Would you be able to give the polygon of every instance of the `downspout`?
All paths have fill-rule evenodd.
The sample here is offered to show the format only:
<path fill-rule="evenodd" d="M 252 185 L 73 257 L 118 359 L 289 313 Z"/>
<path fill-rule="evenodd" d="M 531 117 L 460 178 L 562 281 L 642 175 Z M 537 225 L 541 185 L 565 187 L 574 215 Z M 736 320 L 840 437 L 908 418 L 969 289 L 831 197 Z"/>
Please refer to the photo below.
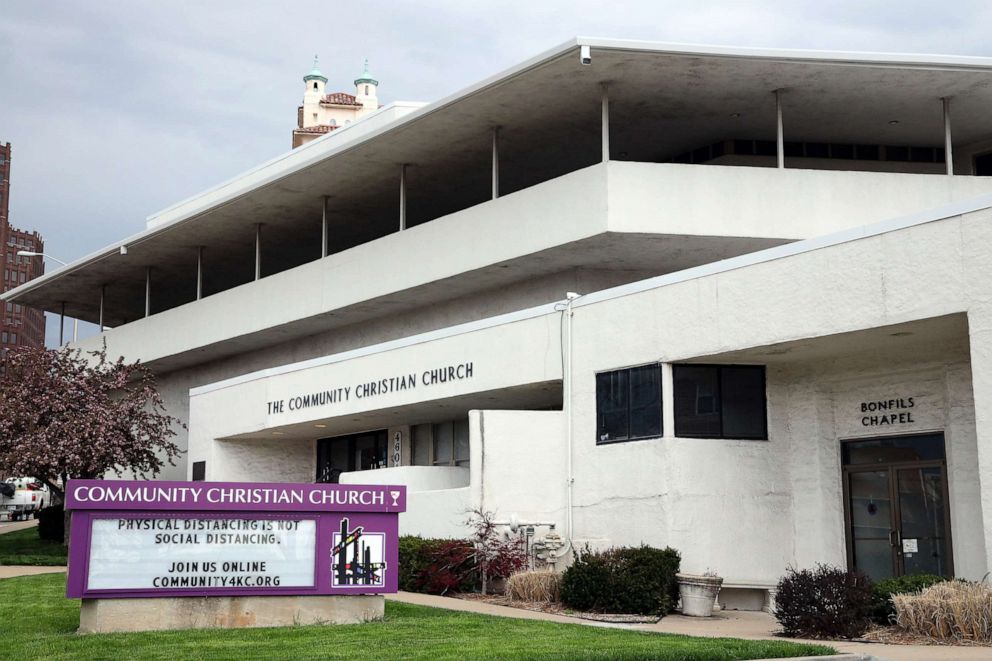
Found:
<path fill-rule="evenodd" d="M 582 295 L 569 291 L 566 295 L 567 300 L 564 311 L 566 332 L 565 345 L 563 349 L 565 356 L 563 373 L 564 397 L 563 407 L 566 417 L 566 478 L 567 494 L 566 515 L 567 531 L 566 538 L 569 549 L 572 545 L 572 539 L 574 532 L 573 512 L 574 494 L 573 454 L 574 436 L 574 429 L 572 413 L 572 363 L 573 352 L 572 327 L 574 311 L 573 302 Z M 563 556 L 567 549 L 562 552 Z"/>

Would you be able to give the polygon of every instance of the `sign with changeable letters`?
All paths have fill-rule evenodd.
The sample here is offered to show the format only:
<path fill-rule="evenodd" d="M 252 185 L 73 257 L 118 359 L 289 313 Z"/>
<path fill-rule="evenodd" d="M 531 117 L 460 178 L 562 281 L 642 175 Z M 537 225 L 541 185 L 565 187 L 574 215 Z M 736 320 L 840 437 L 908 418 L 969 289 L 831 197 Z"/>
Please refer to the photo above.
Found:
<path fill-rule="evenodd" d="M 72 512 L 67 594 L 69 598 L 362 594 L 396 592 L 398 581 L 398 514 L 406 508 L 405 486 L 371 485 L 70 480 L 66 493 L 66 507 Z"/>

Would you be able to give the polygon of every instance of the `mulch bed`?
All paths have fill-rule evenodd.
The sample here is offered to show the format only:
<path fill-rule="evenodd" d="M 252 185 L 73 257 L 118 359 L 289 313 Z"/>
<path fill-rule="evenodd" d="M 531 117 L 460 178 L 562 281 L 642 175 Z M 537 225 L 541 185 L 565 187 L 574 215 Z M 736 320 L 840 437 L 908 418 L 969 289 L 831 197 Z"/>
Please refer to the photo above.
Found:
<path fill-rule="evenodd" d="M 903 645 L 967 646 L 990 647 L 992 644 L 984 642 L 962 639 L 936 639 L 916 634 L 894 626 L 885 626 L 875 625 L 855 642 L 864 642 Z"/>
<path fill-rule="evenodd" d="M 651 624 L 660 621 L 661 617 L 633 614 L 611 614 L 580 612 L 564 608 L 561 604 L 542 602 L 532 602 L 518 601 L 504 595 L 484 595 L 473 593 L 459 593 L 451 596 L 469 601 L 478 601 L 489 604 L 578 618 L 607 623 L 624 624 Z"/>

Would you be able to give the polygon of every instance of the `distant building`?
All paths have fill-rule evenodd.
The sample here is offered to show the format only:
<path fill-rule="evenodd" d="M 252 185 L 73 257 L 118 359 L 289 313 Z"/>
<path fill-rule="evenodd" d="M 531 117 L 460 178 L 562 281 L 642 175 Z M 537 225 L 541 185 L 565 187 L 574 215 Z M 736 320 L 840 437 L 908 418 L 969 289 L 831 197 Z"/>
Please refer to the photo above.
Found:
<path fill-rule="evenodd" d="M 22 250 L 41 253 L 44 249 L 42 237 L 36 232 L 29 232 L 12 227 L 9 222 L 10 173 L 11 164 L 11 144 L 0 144 L 0 246 L 4 247 L 0 255 L 0 270 L 3 278 L 0 291 L 10 290 L 44 273 L 43 257 L 18 256 L 17 251 Z M 45 320 L 43 311 L 17 303 L 5 302 L 0 310 L 0 350 L 16 346 L 43 347 L 45 339 Z"/>
<path fill-rule="evenodd" d="M 377 88 L 379 83 L 369 73 L 367 59 L 362 74 L 354 81 L 355 93 L 341 92 L 325 93 L 328 80 L 319 69 L 317 56 L 315 56 L 312 69 L 303 79 L 305 86 L 303 105 L 298 107 L 298 126 L 293 132 L 292 148 L 296 148 L 342 126 L 349 124 L 378 109 Z"/>

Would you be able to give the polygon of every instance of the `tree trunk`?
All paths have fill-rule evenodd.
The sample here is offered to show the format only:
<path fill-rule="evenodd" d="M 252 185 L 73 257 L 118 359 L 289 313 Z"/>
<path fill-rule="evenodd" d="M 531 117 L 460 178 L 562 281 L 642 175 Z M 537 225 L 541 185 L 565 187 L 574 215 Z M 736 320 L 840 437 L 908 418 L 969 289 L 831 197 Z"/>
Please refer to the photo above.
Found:
<path fill-rule="evenodd" d="M 67 547 L 69 546 L 70 533 L 71 519 L 71 513 L 68 509 L 64 509 L 64 532 L 63 545 Z"/>

